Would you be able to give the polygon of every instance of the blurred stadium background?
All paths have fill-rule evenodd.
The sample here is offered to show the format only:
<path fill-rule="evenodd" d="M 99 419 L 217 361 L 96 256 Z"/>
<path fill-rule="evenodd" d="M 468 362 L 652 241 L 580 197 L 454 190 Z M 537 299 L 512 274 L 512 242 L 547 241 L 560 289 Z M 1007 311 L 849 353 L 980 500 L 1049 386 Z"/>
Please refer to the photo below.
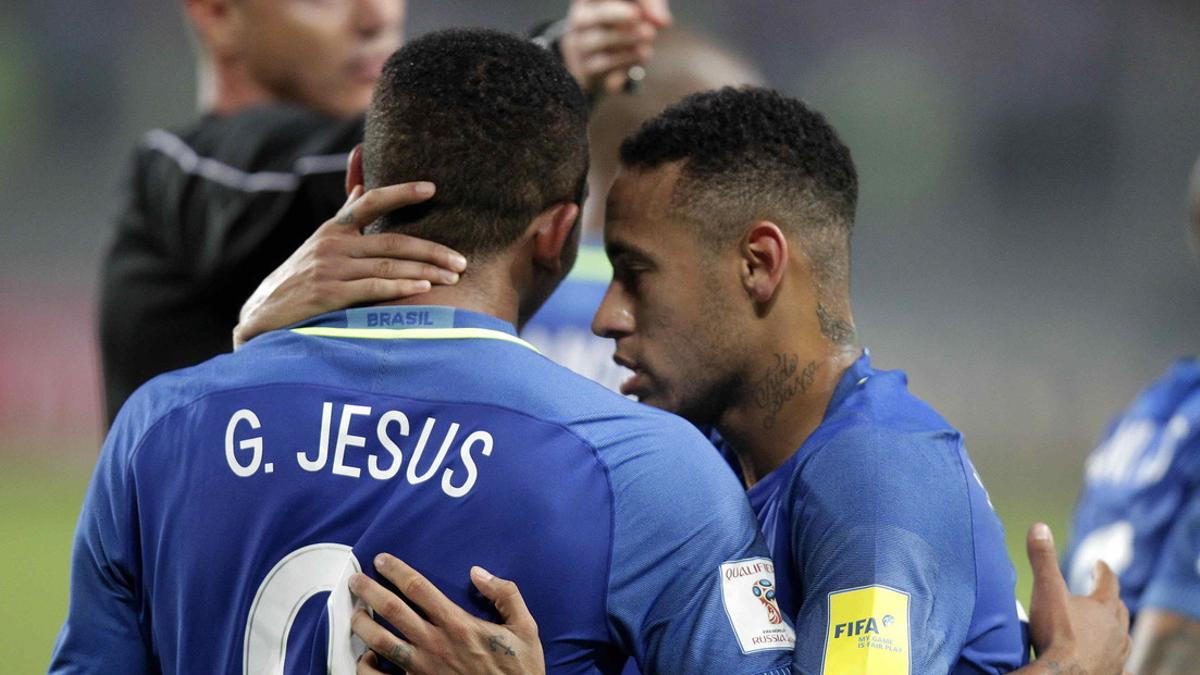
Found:
<path fill-rule="evenodd" d="M 677 22 L 706 33 L 753 58 L 775 86 L 824 110 L 852 147 L 862 182 L 854 272 L 856 312 L 863 339 L 881 366 L 907 369 L 913 387 L 966 433 L 972 455 L 1007 526 L 1024 598 L 1030 585 L 1022 547 L 1024 529 L 1037 517 L 1052 523 L 1062 545 L 1083 459 L 1111 415 L 1175 357 L 1200 350 L 1200 273 L 1184 235 L 1187 173 L 1200 151 L 1200 5 L 1192 1 L 1049 3 L 1033 0 L 877 4 L 860 0 L 808 0 L 784 3 L 674 1 Z M 43 670 L 66 603 L 68 550 L 75 518 L 100 441 L 101 416 L 93 314 L 99 258 L 109 238 L 123 164 L 143 130 L 186 123 L 195 113 L 194 61 L 176 0 L 112 0 L 102 3 L 16 0 L 0 12 L 0 331 L 0 657 L 6 673 Z M 520 31 L 564 12 L 566 1 L 510 0 L 503 2 L 410 2 L 409 35 L 452 25 L 484 25 Z"/>

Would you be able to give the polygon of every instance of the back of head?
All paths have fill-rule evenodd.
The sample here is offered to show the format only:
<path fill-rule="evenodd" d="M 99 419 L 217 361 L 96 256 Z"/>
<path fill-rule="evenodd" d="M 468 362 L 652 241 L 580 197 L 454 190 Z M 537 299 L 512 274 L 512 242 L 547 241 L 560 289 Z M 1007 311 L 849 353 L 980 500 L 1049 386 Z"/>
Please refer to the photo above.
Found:
<path fill-rule="evenodd" d="M 423 36 L 397 51 L 386 64 L 368 111 L 364 145 L 364 181 L 367 188 L 425 179 L 436 183 L 437 195 L 427 202 L 391 213 L 372 226 L 376 230 L 395 231 L 433 240 L 475 257 L 502 250 L 516 240 L 536 215 L 555 203 L 581 201 L 587 166 L 586 101 L 576 82 L 550 53 L 521 38 L 489 30 L 446 30 Z"/>
<path fill-rule="evenodd" d="M 690 95 L 646 123 L 620 146 L 621 164 L 632 169 L 652 169 L 668 163 L 681 162 L 680 177 L 671 198 L 671 212 L 681 220 L 690 223 L 713 250 L 740 237 L 749 223 L 762 220 L 774 222 L 807 253 L 818 292 L 823 331 L 837 344 L 853 339 L 849 321 L 849 239 L 852 232 L 857 199 L 857 175 L 849 150 L 823 116 L 800 101 L 761 87 L 726 88 Z"/>

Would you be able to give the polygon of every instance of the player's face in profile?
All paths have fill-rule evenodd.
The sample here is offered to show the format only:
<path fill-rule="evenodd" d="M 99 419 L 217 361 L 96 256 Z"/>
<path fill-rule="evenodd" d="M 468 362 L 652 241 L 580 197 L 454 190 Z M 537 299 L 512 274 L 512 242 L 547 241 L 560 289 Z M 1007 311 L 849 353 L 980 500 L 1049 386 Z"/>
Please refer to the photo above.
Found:
<path fill-rule="evenodd" d="M 608 196 L 605 244 L 615 273 L 593 322 L 594 333 L 616 340 L 614 360 L 635 372 L 621 387 L 622 393 L 636 396 L 641 402 L 676 413 L 697 423 L 714 422 L 737 360 L 729 300 L 721 271 L 729 266 L 719 254 L 705 252 L 689 224 L 673 219 L 668 206 L 678 167 L 669 167 L 646 171 L 620 171 Z"/>
<path fill-rule="evenodd" d="M 401 45 L 406 0 L 242 0 L 244 17 L 240 47 L 251 76 L 281 99 L 342 117 L 361 114 L 369 104 L 373 87 L 387 58 Z"/>

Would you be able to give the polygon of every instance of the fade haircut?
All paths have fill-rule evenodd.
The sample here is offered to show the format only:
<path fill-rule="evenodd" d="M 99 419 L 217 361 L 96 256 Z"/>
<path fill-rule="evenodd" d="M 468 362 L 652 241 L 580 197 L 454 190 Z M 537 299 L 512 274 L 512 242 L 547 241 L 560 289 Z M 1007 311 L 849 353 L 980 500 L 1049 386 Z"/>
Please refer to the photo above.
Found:
<path fill-rule="evenodd" d="M 557 202 L 582 202 L 587 166 L 587 101 L 575 81 L 551 53 L 521 38 L 490 30 L 458 29 L 435 32 L 410 42 L 390 57 L 378 82 L 367 115 L 363 155 L 365 187 L 369 188 L 424 179 L 436 183 L 437 194 L 429 201 L 392 212 L 367 228 L 366 232 L 395 231 L 442 243 L 472 257 L 502 250 L 516 240 L 536 215 Z"/>
<path fill-rule="evenodd" d="M 670 162 L 683 161 L 669 206 L 673 215 L 693 225 L 711 253 L 739 238 L 748 224 L 761 219 L 773 222 L 802 247 L 810 261 L 818 291 L 817 313 L 823 333 L 837 345 L 854 341 L 854 331 L 849 319 L 849 240 L 852 232 L 857 199 L 857 175 L 849 150 L 823 116 L 799 101 L 762 87 L 725 88 L 690 95 L 649 121 L 621 144 L 621 164 L 632 169 L 653 169 Z"/>

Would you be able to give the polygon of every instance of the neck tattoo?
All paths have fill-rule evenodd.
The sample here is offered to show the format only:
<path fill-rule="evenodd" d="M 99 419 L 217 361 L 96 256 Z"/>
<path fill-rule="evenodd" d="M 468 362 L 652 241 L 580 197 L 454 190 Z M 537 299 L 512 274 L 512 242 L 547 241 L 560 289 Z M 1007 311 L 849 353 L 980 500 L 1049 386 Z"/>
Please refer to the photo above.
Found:
<path fill-rule="evenodd" d="M 763 377 L 755 383 L 752 392 L 755 405 L 764 410 L 762 425 L 763 430 L 769 430 L 774 427 L 779 413 L 787 402 L 798 394 L 807 391 L 814 381 L 815 373 L 819 366 L 818 362 L 812 360 L 800 369 L 798 355 L 774 353 L 774 362 Z"/>

